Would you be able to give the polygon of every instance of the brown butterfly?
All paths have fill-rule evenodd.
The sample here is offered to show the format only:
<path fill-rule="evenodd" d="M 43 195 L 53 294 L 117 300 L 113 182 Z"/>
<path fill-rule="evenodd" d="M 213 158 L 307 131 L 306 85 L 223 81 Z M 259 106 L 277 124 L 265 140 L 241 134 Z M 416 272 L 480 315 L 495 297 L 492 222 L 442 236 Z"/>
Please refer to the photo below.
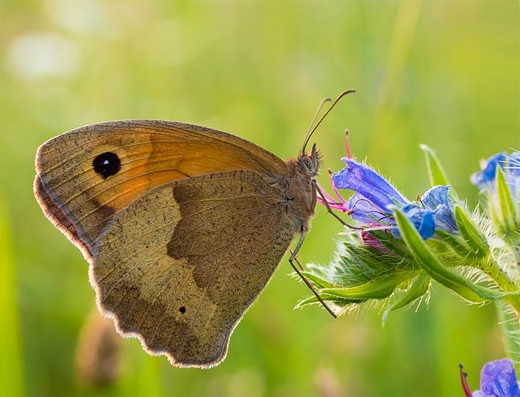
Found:
<path fill-rule="evenodd" d="M 307 135 L 303 149 L 297 158 L 284 161 L 259 146 L 233 135 L 204 127 L 176 122 L 153 120 L 129 120 L 94 124 L 69 131 L 46 142 L 37 151 L 36 162 L 35 195 L 46 216 L 79 248 L 90 265 L 90 281 L 96 291 L 98 308 L 105 315 L 113 318 L 121 335 L 138 337 L 149 354 L 165 354 L 172 364 L 181 367 L 213 367 L 225 358 L 232 332 L 246 311 L 266 285 L 296 235 L 300 234 L 301 238 L 291 258 L 293 260 L 310 226 L 317 199 L 315 179 L 320 167 L 319 154 L 314 145 L 310 153 L 305 152 L 305 147 L 314 129 Z"/>

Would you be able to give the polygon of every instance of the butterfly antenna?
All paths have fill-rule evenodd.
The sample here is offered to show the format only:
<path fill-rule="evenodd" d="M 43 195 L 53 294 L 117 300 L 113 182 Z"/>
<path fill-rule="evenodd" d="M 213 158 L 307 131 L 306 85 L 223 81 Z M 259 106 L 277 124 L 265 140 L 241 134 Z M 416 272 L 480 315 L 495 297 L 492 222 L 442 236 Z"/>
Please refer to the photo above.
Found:
<path fill-rule="evenodd" d="M 331 101 L 331 98 L 324 98 L 320 103 L 314 115 L 308 128 L 304 139 L 304 143 L 302 151 L 303 154 L 305 150 L 305 148 L 315 128 L 313 128 L 313 127 L 318 116 L 323 107 L 327 102 Z"/>
<path fill-rule="evenodd" d="M 350 93 L 354 93 L 355 91 L 354 89 L 350 89 L 342 92 L 338 96 L 332 103 L 318 121 L 315 123 L 316 118 L 323 107 L 325 103 L 331 100 L 330 98 L 326 98 L 322 100 L 313 118 L 305 137 L 302 149 L 302 154 L 304 154 L 307 145 L 309 141 L 313 134 L 324 119 L 339 101 L 341 98 Z"/>

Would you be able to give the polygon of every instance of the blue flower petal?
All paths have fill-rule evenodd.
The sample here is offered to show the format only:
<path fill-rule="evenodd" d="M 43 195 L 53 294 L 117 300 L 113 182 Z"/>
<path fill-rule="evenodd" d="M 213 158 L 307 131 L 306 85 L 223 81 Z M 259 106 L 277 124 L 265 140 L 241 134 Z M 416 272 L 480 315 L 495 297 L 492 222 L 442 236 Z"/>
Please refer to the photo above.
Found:
<path fill-rule="evenodd" d="M 516 151 L 511 154 L 508 158 L 507 164 L 506 167 L 506 172 L 510 175 L 517 178 L 520 178 L 520 152 Z"/>
<path fill-rule="evenodd" d="M 383 210 L 377 207 L 365 197 L 358 193 L 353 194 L 348 203 L 348 207 L 350 210 L 349 215 L 355 220 L 370 226 L 371 225 L 386 225 L 397 226 L 390 210 Z"/>
<path fill-rule="evenodd" d="M 432 236 L 435 232 L 435 228 L 434 211 L 424 209 L 414 204 L 409 204 L 402 208 L 402 210 L 418 231 L 422 238 L 426 240 Z M 400 237 L 400 234 L 398 230 L 391 231 L 396 237 Z"/>
<path fill-rule="evenodd" d="M 434 216 L 434 212 L 432 211 L 428 211 L 423 215 L 421 224 L 418 230 L 421 237 L 425 240 L 431 237 L 435 232 L 436 225 L 435 223 Z"/>
<path fill-rule="evenodd" d="M 485 165 L 481 171 L 472 175 L 470 181 L 480 189 L 484 189 L 485 187 L 492 186 L 496 176 L 496 170 L 498 166 L 503 166 L 504 162 L 507 157 L 506 152 L 501 152 L 491 157 L 486 161 Z"/>
<path fill-rule="evenodd" d="M 458 231 L 458 228 L 454 216 L 451 199 L 449 197 L 450 186 L 435 186 L 427 191 L 422 197 L 421 200 L 425 207 L 435 211 L 434 215 L 436 228 L 444 230 L 452 234 Z"/>
<path fill-rule="evenodd" d="M 520 392 L 515 369 L 511 360 L 509 359 L 502 359 L 489 362 L 483 368 L 481 374 L 481 381 L 480 383 L 482 396 L 489 397 L 520 397 Z M 475 393 L 474 396 L 478 396 L 480 394 Z"/>
<path fill-rule="evenodd" d="M 508 158 L 504 169 L 506 177 L 507 182 L 510 187 L 513 198 L 514 196 L 515 198 L 520 188 L 520 152 L 513 152 Z"/>
<path fill-rule="evenodd" d="M 450 206 L 451 202 L 449 198 L 449 194 L 450 186 L 438 185 L 433 187 L 426 192 L 424 194 L 421 198 L 422 203 L 428 208 L 432 209 L 436 209 L 440 205 L 446 205 Z"/>
<path fill-rule="evenodd" d="M 454 217 L 454 213 L 452 209 L 445 205 L 439 205 L 435 210 L 434 218 L 437 229 L 443 230 L 451 234 L 456 234 L 459 230 Z"/>
<path fill-rule="evenodd" d="M 335 187 L 341 189 L 349 189 L 355 191 L 386 213 L 390 213 L 387 206 L 398 204 L 407 204 L 408 202 L 398 191 L 383 178 L 373 170 L 365 165 L 348 158 L 342 158 L 347 166 L 332 176 L 332 179 Z"/>

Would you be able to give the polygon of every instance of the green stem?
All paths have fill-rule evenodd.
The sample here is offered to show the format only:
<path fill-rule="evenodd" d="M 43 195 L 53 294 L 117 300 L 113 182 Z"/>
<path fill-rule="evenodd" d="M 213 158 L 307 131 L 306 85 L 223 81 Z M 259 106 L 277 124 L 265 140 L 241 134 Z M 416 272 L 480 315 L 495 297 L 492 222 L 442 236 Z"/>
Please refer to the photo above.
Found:
<path fill-rule="evenodd" d="M 504 342 L 507 356 L 513 360 L 517 373 L 520 369 L 520 323 L 518 315 L 506 302 L 496 301 L 496 304 L 499 322 L 503 331 Z"/>
<path fill-rule="evenodd" d="M 479 262 L 477 268 L 490 277 L 503 291 L 508 292 L 518 292 L 519 290 L 518 286 L 515 283 L 501 268 L 489 254 L 488 260 L 484 262 Z"/>
<path fill-rule="evenodd" d="M 517 285 L 502 269 L 494 260 L 495 259 L 491 258 L 484 264 L 480 262 L 477 268 L 490 277 L 503 291 L 508 292 L 517 292 L 514 294 L 510 294 L 502 299 L 507 303 L 512 306 L 516 313 L 516 316 L 520 315 L 520 298 L 519 289 Z"/>

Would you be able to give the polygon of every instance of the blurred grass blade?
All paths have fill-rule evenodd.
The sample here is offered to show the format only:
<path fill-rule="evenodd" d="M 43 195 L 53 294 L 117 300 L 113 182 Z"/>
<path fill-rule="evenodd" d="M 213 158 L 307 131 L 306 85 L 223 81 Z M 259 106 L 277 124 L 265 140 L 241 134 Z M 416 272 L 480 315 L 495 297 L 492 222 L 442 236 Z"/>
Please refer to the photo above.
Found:
<path fill-rule="evenodd" d="M 0 356 L 2 360 L 2 367 L 0 371 L 0 396 L 11 396 L 16 397 L 25 395 L 24 384 L 23 361 L 20 337 L 19 320 L 19 313 L 15 298 L 16 290 L 14 257 L 11 243 L 10 232 L 6 216 L 5 206 L 0 198 L 0 317 L 2 320 L 2 327 L 0 327 Z"/>
<path fill-rule="evenodd" d="M 399 3 L 399 9 L 392 34 L 384 69 L 384 73 L 373 118 L 374 124 L 371 129 L 371 141 L 369 142 L 368 151 L 373 158 L 378 158 L 382 164 L 387 161 L 391 151 L 386 149 L 391 147 L 393 136 L 387 132 L 392 130 L 393 125 L 401 91 L 404 85 L 403 80 L 408 63 L 408 58 L 415 36 L 418 21 L 421 15 L 422 1 L 403 1 Z"/>
<path fill-rule="evenodd" d="M 517 368 L 520 361 L 520 336 L 518 332 L 518 317 L 516 312 L 507 304 L 499 301 L 496 305 L 499 323 L 504 332 L 507 337 L 504 338 L 504 343 L 506 343 L 506 351 L 508 356 L 515 362 Z"/>
<path fill-rule="evenodd" d="M 138 385 L 138 395 L 154 397 L 162 397 L 161 384 L 161 373 L 160 369 L 162 360 L 164 362 L 164 357 L 159 358 L 159 357 L 143 354 L 143 363 L 137 379 Z"/>
<path fill-rule="evenodd" d="M 163 379 L 161 375 L 161 364 L 169 365 L 164 356 L 152 356 L 144 352 L 140 343 L 136 341 L 132 341 L 132 343 L 126 343 L 126 349 L 123 350 L 122 355 L 124 364 L 120 383 L 118 389 L 118 395 L 123 396 L 136 396 L 159 397 L 163 395 L 161 387 Z"/>

